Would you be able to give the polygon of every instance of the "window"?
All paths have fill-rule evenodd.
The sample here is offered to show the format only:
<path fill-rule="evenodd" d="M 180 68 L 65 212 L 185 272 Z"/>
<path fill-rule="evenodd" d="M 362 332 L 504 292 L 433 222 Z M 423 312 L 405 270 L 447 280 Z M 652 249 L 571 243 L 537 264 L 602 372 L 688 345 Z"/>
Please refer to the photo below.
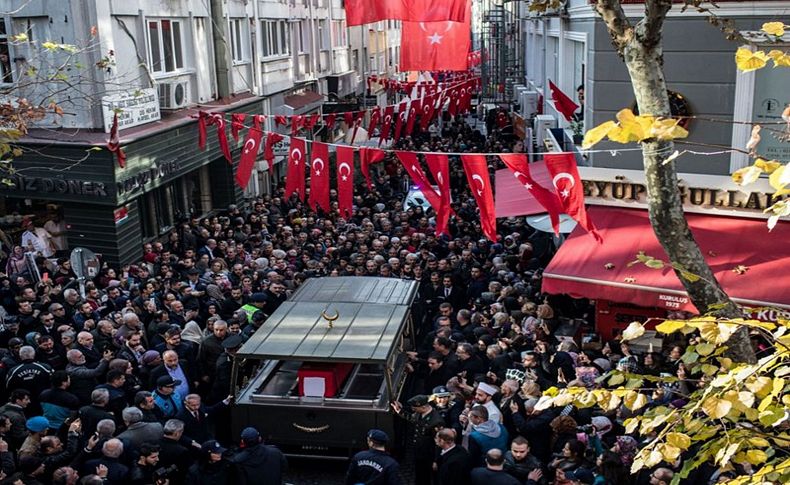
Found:
<path fill-rule="evenodd" d="M 298 53 L 302 53 L 306 52 L 307 38 L 307 33 L 305 27 L 305 21 L 299 21 L 297 25 L 298 33 Z"/>
<path fill-rule="evenodd" d="M 322 50 L 328 50 L 330 47 L 330 33 L 328 27 L 328 20 L 319 20 L 318 23 L 319 49 Z"/>
<path fill-rule="evenodd" d="M 359 51 L 358 49 L 354 49 L 352 53 L 352 70 L 358 73 L 360 72 L 359 59 Z"/>
<path fill-rule="evenodd" d="M 288 55 L 290 52 L 290 27 L 288 21 L 276 20 L 262 21 L 263 56 L 267 57 Z"/>
<path fill-rule="evenodd" d="M 0 82 L 5 83 L 9 83 L 13 82 L 13 78 L 11 65 L 11 61 L 9 49 L 8 36 L 6 29 L 6 25 L 4 20 L 0 18 Z"/>
<path fill-rule="evenodd" d="M 346 47 L 348 43 L 347 38 L 347 29 L 345 20 L 332 21 L 332 31 L 333 47 Z"/>
<path fill-rule="evenodd" d="M 734 111 L 734 120 L 750 120 L 756 123 L 783 123 L 782 115 L 790 100 L 787 91 L 787 69 L 767 67 L 749 72 L 737 72 Z M 761 156 L 769 160 L 788 160 L 790 156 L 790 143 L 770 134 L 765 135 L 765 125 L 764 130 L 755 151 Z M 750 139 L 752 126 L 745 124 L 733 124 L 732 147 L 744 147 Z M 730 172 L 750 165 L 753 161 L 745 154 L 733 150 L 730 160 Z M 774 49 L 786 51 L 790 48 L 790 34 L 786 34 L 780 42 L 755 47 L 760 50 L 767 51 Z"/>
<path fill-rule="evenodd" d="M 150 47 L 150 60 L 151 68 L 154 73 L 170 73 L 184 68 L 181 25 L 181 21 L 166 19 L 148 21 L 148 28 Z"/>
<path fill-rule="evenodd" d="M 249 44 L 247 32 L 247 23 L 245 18 L 235 18 L 230 20 L 230 26 L 231 48 L 233 61 L 237 63 L 247 62 L 249 60 L 248 49 Z"/>

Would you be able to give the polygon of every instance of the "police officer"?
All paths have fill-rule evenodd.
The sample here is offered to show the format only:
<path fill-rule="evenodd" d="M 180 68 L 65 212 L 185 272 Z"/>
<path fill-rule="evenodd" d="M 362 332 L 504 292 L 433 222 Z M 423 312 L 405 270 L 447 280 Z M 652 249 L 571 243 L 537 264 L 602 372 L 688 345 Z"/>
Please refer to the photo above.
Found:
<path fill-rule="evenodd" d="M 411 412 L 405 412 L 399 402 L 392 402 L 392 408 L 399 416 L 403 417 L 413 424 L 414 432 L 412 440 L 415 457 L 415 485 L 430 485 L 434 455 L 434 435 L 437 429 L 443 427 L 444 421 L 437 411 L 431 406 L 428 395 L 417 395 L 409 399 L 406 404 L 410 407 Z"/>
<path fill-rule="evenodd" d="M 401 485 L 398 462 L 384 450 L 388 441 L 388 436 L 384 431 L 377 429 L 371 429 L 367 435 L 368 450 L 357 453 L 352 459 L 346 477 L 346 485 L 356 485 L 360 484 L 375 485 Z"/>
<path fill-rule="evenodd" d="M 224 353 L 219 356 L 216 363 L 214 378 L 211 395 L 209 401 L 210 404 L 218 403 L 234 392 L 232 380 L 232 370 L 236 352 L 240 349 L 243 343 L 243 338 L 239 335 L 232 335 L 225 338 L 222 342 Z M 217 426 L 215 432 L 216 438 L 221 442 L 230 442 L 231 439 L 229 426 Z M 226 406 L 218 410 L 213 417 L 214 423 L 229 422 L 230 418 L 229 408 Z M 242 367 L 238 371 L 243 372 Z"/>
<path fill-rule="evenodd" d="M 28 411 L 34 415 L 40 413 L 39 396 L 44 390 L 50 388 L 50 377 L 54 370 L 48 364 L 35 361 L 36 354 L 35 349 L 31 346 L 22 346 L 19 351 L 19 355 L 20 363 L 9 370 L 6 378 L 5 385 L 7 390 L 20 389 L 25 389 L 30 392 L 33 401 Z"/>
<path fill-rule="evenodd" d="M 249 297 L 249 302 L 241 307 L 241 310 L 245 312 L 247 317 L 247 322 L 251 324 L 253 320 L 253 316 L 258 310 L 263 310 L 266 305 L 267 301 L 266 295 L 263 293 L 254 293 Z"/>
<path fill-rule="evenodd" d="M 451 392 L 444 386 L 436 386 L 432 391 L 430 398 L 435 409 L 444 422 L 443 427 L 448 428 L 457 428 L 457 433 L 459 437 L 462 429 L 459 422 L 459 418 L 464 408 L 464 402 L 456 400 Z"/>

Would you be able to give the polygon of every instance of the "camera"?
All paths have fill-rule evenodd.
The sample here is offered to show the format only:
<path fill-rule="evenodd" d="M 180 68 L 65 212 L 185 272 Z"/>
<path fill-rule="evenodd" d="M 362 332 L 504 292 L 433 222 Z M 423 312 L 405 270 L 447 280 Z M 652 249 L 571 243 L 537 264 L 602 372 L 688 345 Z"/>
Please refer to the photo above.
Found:
<path fill-rule="evenodd" d="M 591 435 L 595 433 L 595 429 L 593 425 L 591 424 L 587 424 L 589 425 L 585 425 L 577 427 L 577 431 L 590 435 Z"/>

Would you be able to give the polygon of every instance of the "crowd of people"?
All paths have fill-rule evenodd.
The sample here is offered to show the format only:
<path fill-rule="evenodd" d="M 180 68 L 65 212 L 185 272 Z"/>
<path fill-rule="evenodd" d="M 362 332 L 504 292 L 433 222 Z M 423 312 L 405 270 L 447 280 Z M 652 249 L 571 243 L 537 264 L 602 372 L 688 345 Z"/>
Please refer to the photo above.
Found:
<path fill-rule="evenodd" d="M 413 476 L 417 485 L 522 484 L 668 485 L 682 462 L 666 463 L 631 477 L 628 472 L 641 441 L 624 431 L 625 408 L 610 414 L 594 408 L 535 408 L 540 394 L 554 385 L 596 386 L 596 378 L 614 368 L 685 377 L 680 346 L 637 356 L 625 344 L 594 339 L 582 346 L 555 333 L 564 317 L 594 322 L 588 302 L 540 294 L 541 271 L 554 251 L 551 237 L 514 218 L 499 221 L 497 242 L 483 238 L 477 211 L 459 163 L 451 163 L 453 217 L 447 235 L 435 236 L 430 209 L 403 206 L 411 182 L 399 163 L 391 156 L 374 169 L 373 190 L 360 189 L 355 198 L 355 212 L 348 221 L 339 216 L 334 191 L 331 214 L 317 213 L 281 190 L 209 217 L 185 217 L 165 240 L 145 244 L 139 263 L 121 267 L 106 265 L 81 293 L 68 259 L 38 258 L 41 277 L 35 280 L 11 254 L 0 277 L 0 338 L 3 405 L 0 409 L 0 483 L 47 484 L 281 483 L 288 462 L 274 444 L 263 443 L 260 430 L 250 427 L 232 437 L 226 425 L 233 402 L 230 371 L 236 351 L 308 277 L 373 276 L 417 280 L 421 288 L 412 312 L 417 325 L 416 346 L 408 353 L 413 395 L 391 406 L 409 425 L 406 455 L 389 456 L 394 440 L 381 430 L 365 430 L 369 447 L 351 460 L 347 484 L 402 484 L 402 475 Z M 520 145 L 502 134 L 491 117 L 486 136 L 459 119 L 400 140 L 399 148 L 428 151 L 463 152 L 521 151 Z M 682 399 L 682 389 L 655 388 L 655 403 Z M 719 478 L 709 475 L 686 478 L 698 484 Z M 403 462 L 415 469 L 405 474 Z"/>

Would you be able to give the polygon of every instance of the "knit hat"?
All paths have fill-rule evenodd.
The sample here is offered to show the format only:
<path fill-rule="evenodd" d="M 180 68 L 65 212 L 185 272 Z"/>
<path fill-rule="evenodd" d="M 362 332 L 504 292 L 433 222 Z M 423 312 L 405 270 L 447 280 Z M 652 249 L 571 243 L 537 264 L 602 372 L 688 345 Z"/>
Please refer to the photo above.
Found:
<path fill-rule="evenodd" d="M 591 419 L 592 426 L 594 426 L 599 437 L 604 435 L 610 431 L 613 426 L 611 422 L 607 417 L 601 416 L 596 416 Z"/>
<path fill-rule="evenodd" d="M 152 363 L 156 361 L 160 356 L 159 352 L 158 352 L 154 350 L 148 350 L 143 354 L 141 359 L 142 363 L 147 365 Z"/>
<path fill-rule="evenodd" d="M 34 433 L 39 433 L 47 430 L 50 426 L 49 420 L 43 416 L 36 416 L 27 420 L 26 426 L 28 430 Z"/>

